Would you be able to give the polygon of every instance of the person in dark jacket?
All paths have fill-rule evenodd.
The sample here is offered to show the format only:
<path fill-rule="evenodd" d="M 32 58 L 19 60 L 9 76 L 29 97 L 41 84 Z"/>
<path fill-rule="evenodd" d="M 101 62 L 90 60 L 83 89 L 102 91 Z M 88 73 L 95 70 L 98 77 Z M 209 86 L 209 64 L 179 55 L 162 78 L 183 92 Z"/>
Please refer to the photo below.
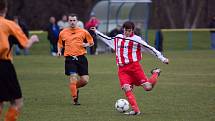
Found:
<path fill-rule="evenodd" d="M 22 30 L 26 36 L 27 37 L 29 38 L 29 30 L 27 24 L 22 20 L 21 20 L 19 16 L 14 16 L 13 19 L 14 22 L 19 25 Z M 16 44 L 15 47 L 15 55 L 20 55 L 21 53 L 21 49 L 23 48 L 20 48 L 20 46 Z M 23 54 L 25 55 L 29 55 L 29 49 L 25 48 L 27 49 L 23 49 Z M 15 37 L 13 36 L 9 36 L 9 40 L 13 41 L 17 41 Z"/>
<path fill-rule="evenodd" d="M 209 24 L 209 28 L 214 29 L 210 31 L 211 35 L 211 48 L 214 49 L 215 49 L 215 15 L 214 15 L 211 20 Z"/>
<path fill-rule="evenodd" d="M 158 51 L 162 52 L 163 50 L 163 35 L 160 29 L 159 28 L 156 32 L 155 39 L 155 47 Z"/>
<path fill-rule="evenodd" d="M 119 34 L 123 33 L 122 28 L 120 25 L 117 25 L 115 29 L 114 27 L 114 29 L 110 31 L 109 35 L 110 37 L 114 37 Z"/>
<path fill-rule="evenodd" d="M 57 52 L 57 46 L 58 38 L 60 30 L 58 25 L 57 25 L 55 17 L 51 16 L 49 19 L 49 23 L 47 29 L 48 35 L 48 39 L 50 43 L 51 47 L 50 45 L 50 51 L 52 52 L 50 52 L 52 56 L 56 56 Z"/>

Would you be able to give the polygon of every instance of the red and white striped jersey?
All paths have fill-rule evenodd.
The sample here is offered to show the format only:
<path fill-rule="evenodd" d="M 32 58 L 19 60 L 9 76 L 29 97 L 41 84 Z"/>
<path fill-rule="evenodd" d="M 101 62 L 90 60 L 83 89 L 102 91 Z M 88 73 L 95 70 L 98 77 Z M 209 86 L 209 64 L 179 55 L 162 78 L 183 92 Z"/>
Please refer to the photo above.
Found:
<path fill-rule="evenodd" d="M 143 40 L 139 36 L 135 35 L 131 35 L 130 37 L 126 37 L 122 34 L 118 34 L 117 36 L 113 37 L 112 38 L 107 36 L 96 30 L 96 34 L 100 37 L 101 40 L 113 49 L 115 50 L 116 55 L 116 59 L 117 65 L 123 64 L 128 64 L 134 62 L 140 61 L 142 58 L 142 52 L 146 52 L 151 54 L 155 56 L 163 62 L 166 58 L 158 51 L 153 47 L 152 47 L 149 45 Z"/>
<path fill-rule="evenodd" d="M 124 35 L 120 34 L 118 34 L 114 39 L 114 49 L 116 53 L 116 60 L 117 64 L 127 64 L 133 62 L 140 61 L 142 59 L 141 48 L 141 44 L 140 44 L 136 42 L 131 40 L 137 39 L 136 40 L 140 39 L 141 41 L 141 38 L 135 35 L 133 35 L 130 37 L 125 38 Z"/>

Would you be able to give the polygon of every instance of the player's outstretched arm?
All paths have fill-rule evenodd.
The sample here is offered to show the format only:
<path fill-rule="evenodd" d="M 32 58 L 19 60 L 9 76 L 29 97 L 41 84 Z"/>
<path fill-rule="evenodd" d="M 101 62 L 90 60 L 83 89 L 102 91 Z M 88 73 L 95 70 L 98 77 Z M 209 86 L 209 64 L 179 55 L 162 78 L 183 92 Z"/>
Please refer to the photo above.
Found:
<path fill-rule="evenodd" d="M 92 27 L 91 30 L 93 30 L 100 39 L 101 40 L 106 44 L 113 49 L 114 49 L 114 38 L 109 37 L 106 35 L 97 30 L 95 27 Z"/>
<path fill-rule="evenodd" d="M 153 47 L 149 45 L 144 41 L 137 41 L 141 44 L 142 50 L 142 51 L 150 54 L 155 56 L 165 64 L 169 64 L 169 59 L 163 56 L 162 53 L 157 50 Z"/>

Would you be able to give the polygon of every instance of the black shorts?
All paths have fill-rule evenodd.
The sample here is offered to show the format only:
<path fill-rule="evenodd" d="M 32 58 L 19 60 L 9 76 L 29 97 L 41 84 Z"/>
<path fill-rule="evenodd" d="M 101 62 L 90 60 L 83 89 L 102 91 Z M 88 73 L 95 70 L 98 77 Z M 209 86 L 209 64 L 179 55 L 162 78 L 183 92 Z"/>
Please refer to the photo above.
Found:
<path fill-rule="evenodd" d="M 6 60 L 0 60 L 0 101 L 13 101 L 13 100 L 21 98 L 22 96 L 21 90 L 17 77 L 14 66 L 13 65 L 11 62 L 12 61 Z"/>
<path fill-rule="evenodd" d="M 70 56 L 66 56 L 65 59 L 65 75 L 69 75 L 68 76 L 72 74 L 76 74 L 75 73 L 79 75 L 79 76 L 88 75 L 88 63 L 87 58 L 83 55 L 79 56 L 75 56 L 77 57 Z"/>

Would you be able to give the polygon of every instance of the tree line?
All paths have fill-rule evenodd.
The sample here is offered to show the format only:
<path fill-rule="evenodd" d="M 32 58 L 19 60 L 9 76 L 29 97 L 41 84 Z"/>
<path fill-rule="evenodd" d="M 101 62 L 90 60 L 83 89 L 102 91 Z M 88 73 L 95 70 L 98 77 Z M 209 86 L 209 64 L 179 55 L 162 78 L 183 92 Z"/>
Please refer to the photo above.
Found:
<path fill-rule="evenodd" d="M 165 28 L 207 28 L 209 22 L 213 15 L 214 17 L 215 15 L 215 1 L 213 0 L 153 0 L 152 9 L 151 25 L 156 25 L 156 27 Z"/>
<path fill-rule="evenodd" d="M 149 28 L 202 28 L 206 28 L 211 17 L 215 15 L 214 10 L 215 12 L 215 0 L 152 0 L 150 13 L 150 17 Z M 28 25 L 30 29 L 38 30 L 39 29 L 44 29 L 44 26 L 47 25 L 50 16 L 54 16 L 59 20 L 63 14 L 72 13 L 77 13 L 81 21 L 86 22 L 88 19 L 93 6 L 101 0 L 8 0 L 9 4 L 8 9 L 8 15 L 7 13 L 8 18 L 13 17 L 11 16 L 17 15 L 24 19 Z"/>

